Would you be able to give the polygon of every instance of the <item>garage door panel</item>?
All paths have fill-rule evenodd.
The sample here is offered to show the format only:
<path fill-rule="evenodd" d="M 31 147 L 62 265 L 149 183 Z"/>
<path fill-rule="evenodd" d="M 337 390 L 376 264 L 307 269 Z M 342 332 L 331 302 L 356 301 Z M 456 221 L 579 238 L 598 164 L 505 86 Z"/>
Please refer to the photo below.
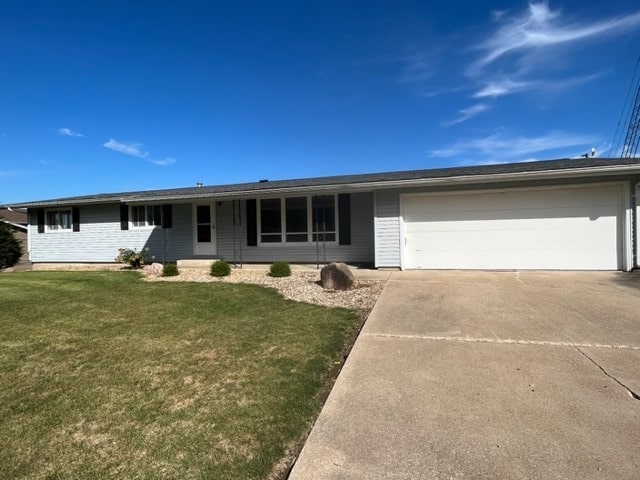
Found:
<path fill-rule="evenodd" d="M 494 251 L 498 252 L 507 250 L 522 251 L 536 251 L 550 249 L 565 251 L 567 247 L 564 229 L 555 228 L 532 230 L 495 230 L 491 232 L 476 230 L 453 231 L 449 230 L 435 231 L 418 233 L 406 241 L 407 250 L 413 249 L 417 252 L 447 250 L 474 251 Z M 579 230 L 576 230 L 573 245 L 569 251 L 580 249 L 599 251 L 605 249 L 609 246 L 609 239 L 600 235 L 590 235 L 588 230 L 583 230 L 582 236 Z"/>
<path fill-rule="evenodd" d="M 586 211 L 582 216 L 562 217 L 511 219 L 487 219 L 473 220 L 455 219 L 447 221 L 439 220 L 417 222 L 405 224 L 405 233 L 425 233 L 443 231 L 464 231 L 468 232 L 473 231 L 489 232 L 520 231 L 534 232 L 540 230 L 549 230 L 558 229 L 563 231 L 563 236 L 571 235 L 579 239 L 582 234 L 587 233 L 595 229 L 606 229 L 616 227 L 618 217 L 604 214 L 607 212 L 593 212 L 590 216 Z M 571 232 L 576 229 L 580 231 Z"/>
<path fill-rule="evenodd" d="M 579 250 L 572 252 L 559 254 L 555 251 L 538 251 L 534 252 L 512 251 L 504 251 L 500 253 L 500 265 L 497 267 L 494 252 L 476 252 L 471 256 L 466 257 L 464 263 L 460 263 L 460 252 L 456 251 L 438 252 L 439 253 L 430 252 L 422 257 L 423 265 L 417 265 L 412 268 L 445 269 L 477 269 L 481 270 L 508 269 L 578 270 L 583 268 L 575 266 L 583 264 L 584 255 L 589 255 L 594 252 Z M 612 258 L 603 257 L 588 268 L 595 270 L 609 270 Z"/>
<path fill-rule="evenodd" d="M 442 212 L 425 212 L 420 216 L 411 215 L 405 219 L 406 225 L 411 227 L 422 222 L 428 223 L 445 222 L 495 222 L 499 220 L 512 220 L 516 221 L 541 219 L 546 220 L 579 218 L 578 219 L 588 218 L 595 219 L 602 217 L 612 217 L 616 219 L 616 215 L 612 215 L 612 209 L 619 208 L 619 203 L 612 205 L 601 205 L 589 207 L 558 207 L 554 209 L 548 208 L 542 209 L 538 208 L 508 209 L 503 209 L 495 211 L 487 210 Z"/>
<path fill-rule="evenodd" d="M 404 264 L 406 268 L 547 269 L 618 269 L 621 265 L 622 190 L 620 186 L 608 186 L 545 190 L 509 191 L 492 193 L 409 196 L 403 198 L 403 213 L 405 241 L 404 252 Z"/>
<path fill-rule="evenodd" d="M 576 207 L 581 208 L 619 206 L 621 201 L 621 193 L 619 188 L 612 191 L 611 187 L 590 189 L 588 196 L 583 195 L 583 189 L 571 189 L 559 191 L 538 190 L 521 193 L 481 193 L 480 201 L 477 194 L 448 194 L 431 196 L 430 200 L 426 205 L 423 197 L 408 197 L 405 201 L 407 216 L 404 221 L 412 221 L 420 219 L 422 215 L 431 213 L 442 214 L 457 212 L 463 212 L 474 213 L 483 211 L 498 212 L 520 212 L 528 210 L 538 210 Z M 471 197 L 474 201 L 470 202 Z"/>

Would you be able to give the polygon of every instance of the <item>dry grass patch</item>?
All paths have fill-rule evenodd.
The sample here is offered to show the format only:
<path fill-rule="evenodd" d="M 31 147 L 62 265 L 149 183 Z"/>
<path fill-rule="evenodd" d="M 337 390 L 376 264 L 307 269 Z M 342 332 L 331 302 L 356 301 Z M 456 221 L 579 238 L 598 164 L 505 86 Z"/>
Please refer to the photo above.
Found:
<path fill-rule="evenodd" d="M 0 432 L 0 462 L 3 478 L 184 478 L 249 479 L 270 478 L 292 445 L 300 441 L 322 405 L 319 394 L 345 342 L 358 326 L 358 315 L 346 310 L 320 307 L 286 300 L 273 290 L 256 286 L 222 283 L 141 282 L 137 274 L 116 272 L 27 272 L 0 275 Z"/>

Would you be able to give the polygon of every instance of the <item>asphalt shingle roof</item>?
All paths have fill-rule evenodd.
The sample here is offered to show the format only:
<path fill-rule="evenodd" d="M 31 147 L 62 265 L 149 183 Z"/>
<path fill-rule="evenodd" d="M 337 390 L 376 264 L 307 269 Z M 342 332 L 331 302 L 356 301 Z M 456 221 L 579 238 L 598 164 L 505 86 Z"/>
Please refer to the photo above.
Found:
<path fill-rule="evenodd" d="M 342 185 L 377 184 L 382 187 L 385 182 L 412 181 L 443 179 L 453 179 L 464 177 L 503 175 L 543 172 L 557 172 L 590 169 L 597 170 L 601 167 L 621 167 L 638 166 L 640 171 L 640 159 L 604 158 L 580 158 L 516 163 L 403 171 L 293 179 L 222 185 L 113 193 L 69 197 L 14 204 L 13 207 L 29 207 L 76 203 L 80 204 L 137 201 L 159 201 L 171 199 L 185 199 L 212 196 L 267 193 L 272 190 L 279 190 L 324 187 L 338 187 Z"/>

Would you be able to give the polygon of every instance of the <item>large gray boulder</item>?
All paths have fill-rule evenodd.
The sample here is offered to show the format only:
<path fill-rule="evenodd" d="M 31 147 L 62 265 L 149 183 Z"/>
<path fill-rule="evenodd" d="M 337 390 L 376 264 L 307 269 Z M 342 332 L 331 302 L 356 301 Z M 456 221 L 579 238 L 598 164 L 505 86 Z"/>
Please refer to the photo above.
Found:
<path fill-rule="evenodd" d="M 355 279 L 354 276 L 347 265 L 343 263 L 332 262 L 323 268 L 320 273 L 322 288 L 330 290 L 349 290 L 353 285 Z"/>

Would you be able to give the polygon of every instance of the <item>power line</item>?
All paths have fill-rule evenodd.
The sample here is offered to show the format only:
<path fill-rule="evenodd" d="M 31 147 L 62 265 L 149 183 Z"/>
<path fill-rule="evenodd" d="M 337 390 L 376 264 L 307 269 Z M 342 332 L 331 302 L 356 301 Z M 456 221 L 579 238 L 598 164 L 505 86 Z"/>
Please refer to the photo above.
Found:
<path fill-rule="evenodd" d="M 637 150 L 640 131 L 640 76 L 638 75 L 640 66 L 640 55 L 636 62 L 634 72 L 630 81 L 622 111 L 619 118 L 611 148 L 614 155 L 617 154 L 622 157 L 629 158 L 634 156 Z M 635 98 L 633 103 L 630 102 L 631 96 L 635 91 Z M 632 148 L 630 141 L 635 142 L 635 148 Z"/>

